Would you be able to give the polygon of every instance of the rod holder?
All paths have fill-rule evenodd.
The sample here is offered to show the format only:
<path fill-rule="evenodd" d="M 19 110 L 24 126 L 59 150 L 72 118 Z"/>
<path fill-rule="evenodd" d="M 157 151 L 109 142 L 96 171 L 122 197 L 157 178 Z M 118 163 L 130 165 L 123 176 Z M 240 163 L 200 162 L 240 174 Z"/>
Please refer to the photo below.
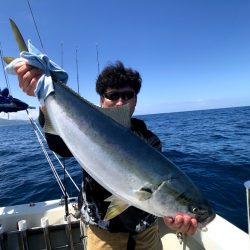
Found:
<path fill-rule="evenodd" d="M 49 231 L 48 227 L 49 225 L 49 221 L 47 217 L 43 217 L 42 219 L 41 217 L 41 226 L 43 229 L 43 233 L 46 249 L 46 250 L 50 250 L 52 249 L 51 244 Z"/>
<path fill-rule="evenodd" d="M 247 180 L 244 184 L 244 185 L 246 189 L 246 193 L 247 205 L 247 210 L 248 222 L 248 226 L 249 238 L 250 236 L 250 179 L 248 182 Z"/>
<path fill-rule="evenodd" d="M 66 216 L 65 214 L 64 221 L 66 234 L 69 248 L 70 250 L 74 250 L 74 247 L 72 235 L 71 221 L 71 217 L 70 216 Z"/>
<path fill-rule="evenodd" d="M 4 229 L 1 223 L 0 225 L 0 250 L 5 250 L 6 249 L 4 245 L 4 236 L 3 238 Z"/>
<path fill-rule="evenodd" d="M 22 220 L 18 221 L 18 230 L 21 231 L 25 231 L 27 229 L 27 225 L 26 220 Z"/>
<path fill-rule="evenodd" d="M 26 233 L 27 228 L 27 224 L 26 220 L 21 220 L 19 221 L 18 222 L 18 229 L 20 233 L 21 241 L 19 244 L 20 249 L 27 250 L 29 249 L 28 246 L 27 234 Z"/>

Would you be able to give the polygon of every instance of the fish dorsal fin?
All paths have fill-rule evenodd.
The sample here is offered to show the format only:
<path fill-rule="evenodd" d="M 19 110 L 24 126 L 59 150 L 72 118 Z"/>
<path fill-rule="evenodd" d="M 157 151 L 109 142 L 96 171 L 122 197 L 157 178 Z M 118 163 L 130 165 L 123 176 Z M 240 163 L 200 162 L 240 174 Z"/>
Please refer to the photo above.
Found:
<path fill-rule="evenodd" d="M 123 105 L 123 106 L 107 108 L 102 108 L 97 106 L 85 99 L 85 101 L 89 103 L 91 106 L 103 113 L 117 122 L 123 126 L 127 128 L 130 128 L 131 124 L 130 112 L 130 108 L 129 104 Z M 46 109 L 43 111 L 45 119 L 44 129 L 43 127 L 44 132 L 45 132 L 57 135 L 56 134 L 55 130 L 53 127 L 47 112 Z"/>
<path fill-rule="evenodd" d="M 69 91 L 78 98 L 92 107 L 96 109 L 114 120 L 118 123 L 127 128 L 130 128 L 131 124 L 130 110 L 130 106 L 131 105 L 127 104 L 120 106 L 116 106 L 108 108 L 104 108 L 97 106 L 89 101 L 83 97 L 82 97 L 77 93 L 62 82 L 56 82 L 56 84 L 58 84 Z"/>
<path fill-rule="evenodd" d="M 126 203 L 120 199 L 112 195 L 108 198 L 104 200 L 107 202 L 111 202 L 106 213 L 104 220 L 109 220 L 117 216 L 126 210 L 129 206 L 130 205 Z"/>
<path fill-rule="evenodd" d="M 97 109 L 117 122 L 123 126 L 127 128 L 130 128 L 131 124 L 130 109 L 129 103 L 125 105 L 121 106 L 116 106 L 108 108 L 105 108 L 97 107 Z"/>

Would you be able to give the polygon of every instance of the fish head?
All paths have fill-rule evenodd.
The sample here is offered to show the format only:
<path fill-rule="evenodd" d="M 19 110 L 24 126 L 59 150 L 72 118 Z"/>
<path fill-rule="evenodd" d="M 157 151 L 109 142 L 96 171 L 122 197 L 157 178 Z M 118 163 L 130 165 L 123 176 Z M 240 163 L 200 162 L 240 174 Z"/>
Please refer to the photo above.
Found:
<path fill-rule="evenodd" d="M 200 199 L 198 202 L 194 200 L 194 201 L 189 203 L 188 208 L 188 213 L 189 215 L 197 220 L 199 228 L 203 228 L 214 219 L 216 215 L 214 211 L 210 205 L 209 205 L 208 201 L 204 199 Z"/>
<path fill-rule="evenodd" d="M 204 227 L 215 218 L 215 213 L 208 202 L 201 193 L 196 187 L 192 185 L 185 189 L 184 189 L 180 193 L 180 189 L 176 189 L 176 186 L 171 186 L 168 182 L 164 181 L 152 195 L 152 203 L 154 203 L 154 207 L 155 215 L 162 217 L 169 216 L 173 217 L 178 214 L 187 214 L 196 219 L 200 228 Z"/>

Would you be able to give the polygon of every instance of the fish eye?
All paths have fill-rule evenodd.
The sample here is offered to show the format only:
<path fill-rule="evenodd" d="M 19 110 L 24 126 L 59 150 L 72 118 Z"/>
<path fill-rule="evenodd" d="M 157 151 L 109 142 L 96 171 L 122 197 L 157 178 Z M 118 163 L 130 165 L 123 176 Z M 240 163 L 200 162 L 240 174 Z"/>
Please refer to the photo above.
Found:
<path fill-rule="evenodd" d="M 196 207 L 192 208 L 192 210 L 193 213 L 198 213 L 199 211 L 200 210 Z"/>

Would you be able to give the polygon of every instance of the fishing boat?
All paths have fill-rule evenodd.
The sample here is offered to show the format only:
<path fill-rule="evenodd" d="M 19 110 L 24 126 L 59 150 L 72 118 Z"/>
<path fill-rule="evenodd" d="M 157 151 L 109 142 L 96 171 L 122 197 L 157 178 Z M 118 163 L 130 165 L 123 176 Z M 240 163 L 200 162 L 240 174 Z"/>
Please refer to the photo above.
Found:
<path fill-rule="evenodd" d="M 0 250 L 37 249 L 84 249 L 80 236 L 79 220 L 77 215 L 77 198 L 68 198 L 68 216 L 65 215 L 65 201 L 61 199 L 28 204 L 5 207 L 0 208 Z M 163 245 L 163 249 L 180 250 L 229 250 L 231 249 L 250 250 L 250 242 L 249 235 L 218 215 L 205 229 L 198 230 L 194 236 L 190 236 L 177 234 L 166 227 L 161 219 L 159 221 L 160 232 Z"/>

